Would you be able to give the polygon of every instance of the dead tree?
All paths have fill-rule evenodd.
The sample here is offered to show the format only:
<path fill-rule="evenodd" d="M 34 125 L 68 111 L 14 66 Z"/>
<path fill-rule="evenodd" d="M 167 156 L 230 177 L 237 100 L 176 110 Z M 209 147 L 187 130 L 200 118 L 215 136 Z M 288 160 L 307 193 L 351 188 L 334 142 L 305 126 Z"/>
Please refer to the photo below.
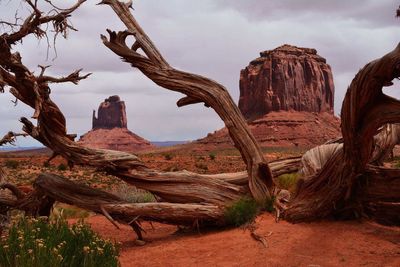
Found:
<path fill-rule="evenodd" d="M 361 217 L 365 215 L 383 220 L 387 223 L 400 224 L 400 170 L 373 166 L 373 161 L 380 158 L 379 154 L 386 154 L 387 147 L 392 148 L 392 142 L 379 142 L 386 145 L 375 153 L 374 137 L 381 126 L 400 122 L 400 101 L 386 95 L 382 91 L 382 87 L 394 85 L 392 81 L 400 76 L 400 45 L 391 52 L 379 59 L 368 64 L 356 75 L 347 91 L 342 108 L 341 115 L 343 142 L 343 148 L 340 153 L 333 153 L 321 170 L 300 184 L 295 197 L 286 213 L 286 218 L 292 222 L 307 221 L 330 217 L 348 218 Z M 395 140 L 389 138 L 385 140 Z"/>
<path fill-rule="evenodd" d="M 104 0 L 100 3 L 110 6 L 129 30 L 117 33 L 108 29 L 109 37 L 101 36 L 104 45 L 140 71 L 157 84 L 167 89 L 179 92 L 185 95 L 177 104 L 182 106 L 201 102 L 214 109 L 224 122 L 247 167 L 247 171 L 243 173 L 210 175 L 203 175 L 185 171 L 177 172 L 162 172 L 148 168 L 135 155 L 114 151 L 84 148 L 74 142 L 67 133 L 63 114 L 50 98 L 50 84 L 57 82 L 71 82 L 75 84 L 89 75 L 80 76 L 80 70 L 61 78 L 46 76 L 44 66 L 38 77 L 24 65 L 18 52 L 11 52 L 15 44 L 29 34 L 44 35 L 41 25 L 51 22 L 56 32 L 66 33 L 69 28 L 67 17 L 85 1 L 80 0 L 70 9 L 60 10 L 54 15 L 44 16 L 34 2 L 27 1 L 33 11 L 18 31 L 0 36 L 0 84 L 10 87 L 10 91 L 15 97 L 35 110 L 32 118 L 37 118 L 37 126 L 25 118 L 21 119 L 24 131 L 74 164 L 93 166 L 117 177 L 128 183 L 157 195 L 163 201 L 156 203 L 124 203 L 114 196 L 92 189 L 79 190 L 80 186 L 52 175 L 42 175 L 35 183 L 35 191 L 18 202 L 13 206 L 35 213 L 45 212 L 46 208 L 39 208 L 34 200 L 48 198 L 72 204 L 104 214 L 108 219 L 128 223 L 135 223 L 138 218 L 176 224 L 225 224 L 223 215 L 226 207 L 244 196 L 251 196 L 261 204 L 277 195 L 277 206 L 283 207 L 280 197 L 287 198 L 287 194 L 281 194 L 274 184 L 272 171 L 276 174 L 299 169 L 299 159 L 290 159 L 268 165 L 254 137 L 249 130 L 242 115 L 225 88 L 216 82 L 201 76 L 177 70 L 170 66 L 131 14 L 128 6 L 116 0 Z M 380 125 L 396 122 L 397 114 L 395 110 L 398 102 L 383 95 L 381 89 L 383 85 L 388 85 L 393 78 L 398 77 L 398 48 L 393 53 L 366 66 L 356 77 L 347 93 L 342 112 L 344 152 L 334 154 L 318 173 L 300 185 L 296 198 L 287 212 L 287 218 L 293 221 L 310 220 L 336 215 L 336 211 L 355 213 L 354 199 L 364 207 L 368 207 L 372 214 L 377 205 L 390 206 L 389 199 L 399 202 L 395 193 L 385 198 L 375 192 L 384 192 L 390 184 L 379 182 L 388 177 L 393 180 L 392 187 L 399 186 L 398 171 L 375 167 L 369 164 L 373 147 L 373 137 Z M 375 186 L 374 190 L 360 178 L 361 174 L 369 177 Z M 126 43 L 127 36 L 133 36 L 136 40 L 131 46 Z"/>
<path fill-rule="evenodd" d="M 131 30 L 117 34 L 110 31 L 111 39 L 102 38 L 105 45 L 140 69 L 155 82 L 169 89 L 184 93 L 185 97 L 178 101 L 178 107 L 204 101 L 206 106 L 212 107 L 224 121 L 236 146 L 239 150 L 247 167 L 247 173 L 210 175 L 202 175 L 185 171 L 179 172 L 162 172 L 147 168 L 135 155 L 114 151 L 84 148 L 74 142 L 67 133 L 63 114 L 50 97 L 50 83 L 70 82 L 76 84 L 89 75 L 80 76 L 80 69 L 65 77 L 58 78 L 45 75 L 46 68 L 42 67 L 38 77 L 25 66 L 19 53 L 12 50 L 16 42 L 20 41 L 29 34 L 35 34 L 40 37 L 46 33 L 41 28 L 42 24 L 53 23 L 55 33 L 65 33 L 70 28 L 67 19 L 85 0 L 80 0 L 72 8 L 60 10 L 54 15 L 44 16 L 35 3 L 26 0 L 34 12 L 24 22 L 18 31 L 2 35 L 0 39 L 0 77 L 3 85 L 10 87 L 10 91 L 16 98 L 34 109 L 33 118 L 37 119 L 36 126 L 26 118 L 20 118 L 25 132 L 74 164 L 92 166 L 120 178 L 128 183 L 157 195 L 163 202 L 146 204 L 108 203 L 103 205 L 96 194 L 91 195 L 95 203 L 98 199 L 98 207 L 94 210 L 98 212 L 100 205 L 102 213 L 115 215 L 122 221 L 131 221 L 135 216 L 177 224 L 191 224 L 198 222 L 224 224 L 223 215 L 225 208 L 245 195 L 249 195 L 262 204 L 269 200 L 276 191 L 270 168 L 265 160 L 258 144 L 249 130 L 243 117 L 227 91 L 223 86 L 205 77 L 176 70 L 167 63 L 150 40 L 137 24 L 126 5 L 117 1 L 105 1 L 101 3 L 112 6 Z M 51 176 L 44 176 L 36 184 L 36 194 L 49 195 L 56 200 L 88 208 L 75 196 L 69 195 L 60 187 L 40 186 L 47 178 L 49 184 L 53 184 Z M 277 163 L 278 172 L 282 173 L 298 163 L 299 159 L 294 159 L 287 164 Z M 132 50 L 126 46 L 124 38 L 133 34 L 137 38 Z M 140 47 L 147 56 L 143 56 L 136 52 Z M 27 206 L 19 203 L 18 207 Z"/>

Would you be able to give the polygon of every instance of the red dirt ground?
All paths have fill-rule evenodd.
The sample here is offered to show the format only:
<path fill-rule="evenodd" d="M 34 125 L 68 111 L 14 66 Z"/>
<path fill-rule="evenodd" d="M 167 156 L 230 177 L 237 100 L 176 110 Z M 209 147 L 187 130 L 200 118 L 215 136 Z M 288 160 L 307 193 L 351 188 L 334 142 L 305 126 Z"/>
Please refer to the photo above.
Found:
<path fill-rule="evenodd" d="M 270 214 L 262 214 L 257 220 L 257 234 L 265 236 L 269 247 L 264 247 L 261 242 L 253 240 L 248 230 L 236 229 L 188 233 L 176 233 L 176 227 L 162 224 L 154 224 L 154 229 L 148 224 L 144 224 L 146 245 L 142 246 L 135 245 L 136 236 L 128 226 L 121 226 L 121 230 L 117 229 L 102 216 L 95 216 L 87 219 L 95 231 L 106 237 L 122 243 L 122 247 L 120 259 L 122 267 L 135 266 L 203 266 L 306 266 L 313 267 L 322 266 L 326 267 L 333 266 L 382 266 L 400 267 L 400 227 L 386 227 L 370 222 L 323 222 L 293 225 L 284 221 L 276 223 Z"/>

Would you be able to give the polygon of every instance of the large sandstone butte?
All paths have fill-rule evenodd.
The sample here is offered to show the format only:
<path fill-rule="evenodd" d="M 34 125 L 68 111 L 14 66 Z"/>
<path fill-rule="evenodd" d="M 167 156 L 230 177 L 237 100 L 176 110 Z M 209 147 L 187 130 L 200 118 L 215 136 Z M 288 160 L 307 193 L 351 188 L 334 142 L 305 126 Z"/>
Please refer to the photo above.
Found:
<path fill-rule="evenodd" d="M 313 147 L 340 136 L 340 120 L 333 115 L 334 93 L 334 84 L 331 69 L 324 58 L 318 55 L 315 49 L 297 47 L 286 44 L 275 49 L 259 53 L 262 56 L 252 61 L 247 67 L 241 71 L 240 80 L 240 91 L 239 108 L 248 121 L 250 129 L 262 146 L 283 147 L 293 146 L 308 147 Z M 211 149 L 215 146 L 221 147 L 233 145 L 229 137 L 227 129 L 223 128 L 196 142 Z"/>
<path fill-rule="evenodd" d="M 268 50 L 260 53 L 260 57 L 250 62 L 248 66 L 240 72 L 240 92 L 239 107 L 242 113 L 246 118 L 251 120 L 259 118 L 272 111 L 287 111 L 326 112 L 333 114 L 334 96 L 334 84 L 331 69 L 324 58 L 318 55 L 316 49 L 302 48 L 285 44 L 273 50 Z"/>
<path fill-rule="evenodd" d="M 96 148 L 116 150 L 128 152 L 136 152 L 154 147 L 148 141 L 127 129 L 127 123 L 126 110 L 124 101 L 121 101 L 119 96 L 115 95 L 104 100 L 100 105 L 98 109 L 98 118 L 93 110 L 92 126 L 92 130 L 82 136 L 81 137 L 79 142 L 83 145 L 92 148 Z"/>
<path fill-rule="evenodd" d="M 119 96 L 115 95 L 111 96 L 101 103 L 98 109 L 98 118 L 96 118 L 95 111 L 93 109 L 92 129 L 97 129 L 101 128 L 106 129 L 111 129 L 116 127 L 121 128 L 127 128 L 126 110 L 124 101 L 121 101 Z"/>

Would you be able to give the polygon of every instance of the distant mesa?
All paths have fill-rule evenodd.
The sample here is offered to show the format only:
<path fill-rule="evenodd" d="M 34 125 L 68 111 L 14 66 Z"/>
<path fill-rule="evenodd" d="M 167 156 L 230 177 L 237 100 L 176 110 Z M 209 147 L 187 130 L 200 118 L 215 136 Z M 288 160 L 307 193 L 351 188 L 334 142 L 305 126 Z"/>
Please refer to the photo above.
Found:
<path fill-rule="evenodd" d="M 316 50 L 311 48 L 302 48 L 286 44 L 274 49 L 261 52 L 260 57 L 254 60 L 240 72 L 240 90 L 239 109 L 248 121 L 249 127 L 261 146 L 278 147 L 298 146 L 303 147 L 313 147 L 340 136 L 340 120 L 333 114 L 334 102 L 334 87 L 333 78 L 330 66 L 326 63 L 326 59 L 318 55 Z M 233 146 L 233 144 L 225 127 L 197 141 L 198 144 L 212 146 Z"/>
<path fill-rule="evenodd" d="M 127 129 L 127 122 L 125 102 L 121 100 L 119 96 L 115 95 L 104 100 L 99 106 L 97 116 L 95 111 L 93 111 L 92 122 L 92 130 L 81 136 L 79 143 L 87 147 L 94 148 L 108 149 L 129 152 L 137 152 L 155 147 L 150 142 Z"/>
<path fill-rule="evenodd" d="M 315 49 L 298 47 L 285 44 L 275 49 L 265 51 L 260 53 L 260 57 L 254 60 L 244 69 L 240 72 L 240 91 L 239 108 L 246 119 L 255 120 L 273 111 L 288 111 L 325 112 L 333 114 L 334 102 L 334 88 L 333 77 L 330 66 L 326 63 L 326 59 L 318 55 Z"/>

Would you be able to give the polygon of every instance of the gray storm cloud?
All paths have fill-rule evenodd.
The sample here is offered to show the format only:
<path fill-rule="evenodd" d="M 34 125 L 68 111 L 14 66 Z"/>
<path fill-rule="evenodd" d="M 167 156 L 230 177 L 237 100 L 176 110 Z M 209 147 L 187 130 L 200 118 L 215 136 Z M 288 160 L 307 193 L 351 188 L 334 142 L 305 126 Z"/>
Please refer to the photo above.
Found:
<path fill-rule="evenodd" d="M 368 62 L 385 54 L 397 45 L 400 22 L 393 17 L 398 4 L 388 0 L 355 1 L 299 0 L 264 1 L 258 0 L 173 0 L 169 1 L 151 0 L 135 0 L 135 16 L 169 62 L 177 68 L 207 76 L 225 85 L 235 100 L 239 97 L 238 83 L 240 70 L 256 57 L 260 51 L 272 49 L 285 43 L 316 48 L 332 67 L 336 86 L 335 113 L 339 113 L 345 90 L 358 70 Z M 93 76 L 76 86 L 70 84 L 54 86 L 52 97 L 66 115 L 69 132 L 80 135 L 88 131 L 91 125 L 91 113 L 105 97 L 118 93 L 127 105 L 128 126 L 131 130 L 150 140 L 179 140 L 198 139 L 224 125 L 214 112 L 199 105 L 178 109 L 175 104 L 181 95 L 160 88 L 120 59 L 102 45 L 99 37 L 106 29 L 123 30 L 123 25 L 108 7 L 95 5 L 97 1 L 89 1 L 70 19 L 79 32 L 71 32 L 67 40 L 59 39 L 57 43 L 57 58 L 52 47 L 47 60 L 47 41 L 29 38 L 16 48 L 21 52 L 24 63 L 34 69 L 38 64 L 53 65 L 49 72 L 53 75 L 65 75 L 78 68 L 84 68 L 84 72 L 93 72 Z M 21 126 L 17 119 L 22 116 L 31 116 L 33 111 L 21 103 L 15 108 L 11 102 L 12 97 L 7 93 L 0 96 L 1 135 L 9 130 L 19 131 Z M 27 13 L 20 1 L 0 1 L 0 20 L 13 19 L 16 9 L 20 9 L 21 16 Z M 38 144 L 30 139 L 19 140 L 19 145 L 25 146 Z M 53 1 L 59 5 L 66 6 L 74 1 Z"/>

